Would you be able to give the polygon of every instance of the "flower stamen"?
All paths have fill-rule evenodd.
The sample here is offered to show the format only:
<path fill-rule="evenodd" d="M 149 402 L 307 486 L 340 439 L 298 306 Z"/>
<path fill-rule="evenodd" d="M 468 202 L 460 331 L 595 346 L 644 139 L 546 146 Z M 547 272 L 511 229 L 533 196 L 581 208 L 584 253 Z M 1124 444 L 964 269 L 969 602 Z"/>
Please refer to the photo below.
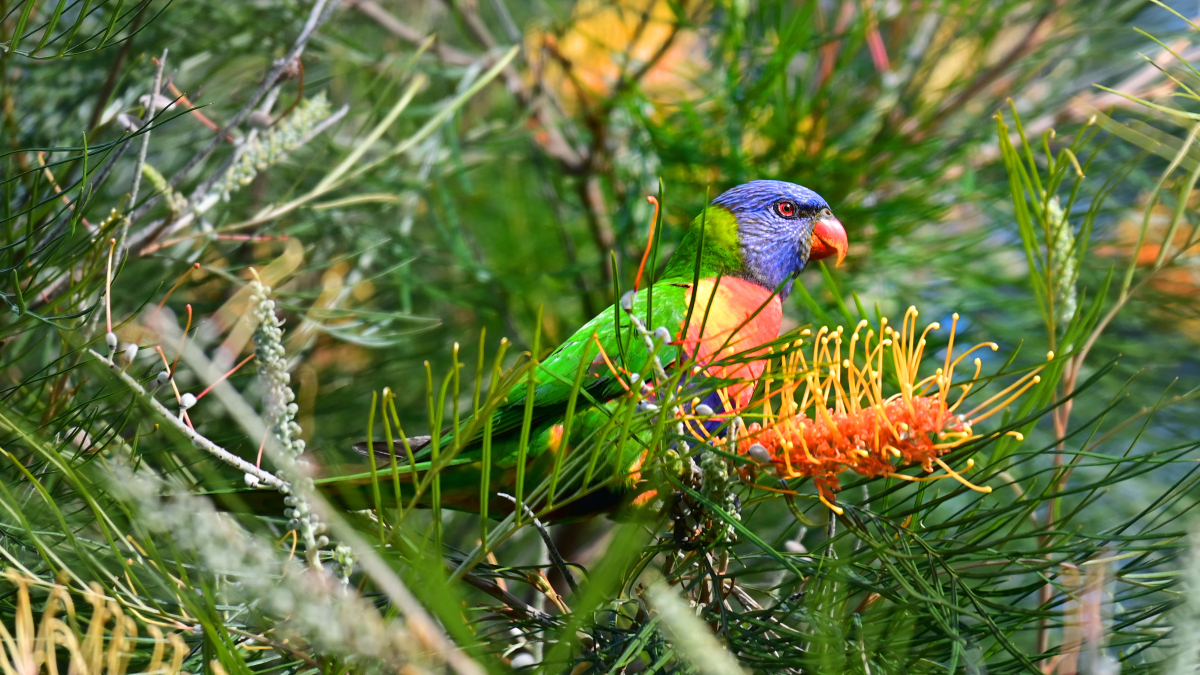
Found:
<path fill-rule="evenodd" d="M 764 372 L 760 419 L 724 441 L 740 454 L 747 454 L 753 445 L 758 466 L 765 450 L 771 461 L 762 465 L 781 478 L 813 477 L 819 500 L 836 513 L 843 513 L 833 497 L 839 488 L 838 474 L 848 469 L 866 477 L 891 477 L 915 483 L 951 478 L 969 489 L 988 494 L 991 487 L 975 485 L 943 460 L 942 456 L 980 438 L 1006 436 L 1024 440 L 1020 432 L 1011 431 L 996 435 L 976 433 L 976 424 L 1005 409 L 1040 381 L 1041 366 L 1029 372 L 965 414 L 955 412 L 979 380 L 983 362 L 976 357 L 973 380 L 956 385 L 953 371 L 964 359 L 981 348 L 999 349 L 995 343 L 979 343 L 958 355 L 953 354 L 959 316 L 953 313 L 946 353 L 932 375 L 918 375 L 931 332 L 942 328 L 934 321 L 918 332 L 917 309 L 909 306 L 897 331 L 883 318 L 876 330 L 866 321 L 860 321 L 847 336 L 845 327 L 822 327 L 813 334 L 803 330 L 795 341 L 784 343 L 780 360 Z M 937 475 L 913 476 L 900 473 L 903 468 L 918 465 L 929 475 L 941 467 Z M 898 392 L 885 397 L 884 377 L 898 379 Z M 950 406 L 949 392 L 955 388 L 961 391 Z M 968 458 L 965 471 L 974 467 L 974 461 Z"/>

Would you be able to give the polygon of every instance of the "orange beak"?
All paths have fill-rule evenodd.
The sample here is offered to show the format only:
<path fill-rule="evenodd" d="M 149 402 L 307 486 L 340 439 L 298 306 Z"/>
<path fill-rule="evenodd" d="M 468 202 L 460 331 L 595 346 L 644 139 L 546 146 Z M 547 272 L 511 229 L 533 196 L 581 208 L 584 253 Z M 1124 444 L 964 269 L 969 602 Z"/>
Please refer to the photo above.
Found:
<path fill-rule="evenodd" d="M 846 232 L 839 220 L 832 216 L 828 216 L 815 221 L 812 236 L 810 241 L 809 260 L 817 260 L 836 256 L 836 266 L 840 266 L 846 255 L 848 247 L 848 241 Z"/>

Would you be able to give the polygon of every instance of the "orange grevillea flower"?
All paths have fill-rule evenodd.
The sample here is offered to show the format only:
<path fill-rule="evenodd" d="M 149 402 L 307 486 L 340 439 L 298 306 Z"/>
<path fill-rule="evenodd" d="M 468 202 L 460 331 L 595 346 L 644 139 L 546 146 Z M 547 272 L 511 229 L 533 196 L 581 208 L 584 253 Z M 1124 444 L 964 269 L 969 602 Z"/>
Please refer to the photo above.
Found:
<path fill-rule="evenodd" d="M 955 313 L 945 358 L 930 375 L 919 376 L 928 333 L 941 327 L 933 322 L 917 334 L 917 310 L 910 306 L 898 331 L 882 319 L 879 334 L 864 320 L 847 337 L 842 327 L 802 333 L 800 339 L 785 346 L 779 374 L 763 378 L 766 385 L 762 422 L 754 422 L 735 436 L 736 451 L 771 467 L 782 478 L 813 477 L 821 501 L 840 515 L 842 509 L 833 503 L 833 494 L 838 488 L 838 474 L 848 469 L 867 477 L 887 476 L 909 481 L 925 481 L 950 477 L 975 490 L 989 493 L 991 488 L 975 486 L 941 459 L 942 455 L 985 435 L 977 433 L 974 426 L 1008 406 L 1039 381 L 1040 366 L 966 412 L 960 410 L 966 397 L 978 379 L 982 365 L 979 358 L 974 358 L 974 378 L 958 385 L 954 381 L 955 367 L 980 348 L 998 349 L 994 343 L 981 343 L 954 357 L 954 337 L 958 317 Z M 899 391 L 885 396 L 884 378 L 891 371 L 899 383 Z M 900 468 L 919 464 L 930 476 L 911 476 L 899 473 Z M 782 383 L 782 387 L 772 393 L 770 383 Z M 778 410 L 773 410 L 772 399 L 779 396 Z M 967 470 L 975 463 L 968 458 Z"/>

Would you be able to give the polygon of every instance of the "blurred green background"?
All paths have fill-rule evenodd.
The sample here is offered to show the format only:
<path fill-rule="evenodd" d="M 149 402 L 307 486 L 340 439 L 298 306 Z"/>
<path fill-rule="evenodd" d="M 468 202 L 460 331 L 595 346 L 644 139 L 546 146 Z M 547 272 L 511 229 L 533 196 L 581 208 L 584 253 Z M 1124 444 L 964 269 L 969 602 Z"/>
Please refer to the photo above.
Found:
<path fill-rule="evenodd" d="M 228 332 L 246 311 L 248 268 L 269 269 L 284 319 L 302 434 L 321 462 L 336 465 L 363 436 L 373 394 L 390 387 L 406 433 L 427 432 L 426 363 L 440 379 L 457 345 L 471 364 L 482 337 L 490 354 L 503 336 L 525 351 L 539 329 L 543 346 L 553 346 L 613 301 L 614 286 L 630 288 L 648 238 L 654 194 L 664 203 L 663 262 L 705 200 L 741 182 L 765 177 L 796 182 L 820 192 L 846 227 L 852 247 L 838 269 L 809 268 L 785 305 L 786 327 L 844 323 L 842 305 L 898 319 L 911 304 L 929 321 L 960 313 L 961 342 L 998 342 L 984 369 L 1035 364 L 1052 348 L 1066 354 L 1080 346 L 1047 325 L 1035 296 L 996 121 L 1002 115 L 1014 141 L 1017 114 L 1039 168 L 1085 133 L 1099 132 L 1074 152 L 1078 168 L 1058 192 L 1071 228 L 1091 231 L 1072 280 L 1051 293 L 1085 308 L 1131 265 L 1139 290 L 1095 342 L 1078 380 L 1115 365 L 1074 401 L 1072 430 L 1103 414 L 1128 421 L 1097 432 L 1113 453 L 1139 453 L 1197 442 L 1199 408 L 1189 396 L 1200 375 L 1200 259 L 1187 250 L 1148 277 L 1177 207 L 1184 220 L 1170 244 L 1195 243 L 1196 195 L 1152 201 L 1157 184 L 1178 192 L 1200 157 L 1187 135 L 1194 134 L 1200 43 L 1186 18 L 1200 13 L 1196 2 L 1155 3 L 1130 0 L 955 0 L 675 1 L 345 0 L 333 10 L 296 62 L 281 62 L 311 19 L 309 1 L 0 2 L 0 188 L 4 195 L 3 292 L 12 310 L 1 338 L 4 401 L 54 434 L 80 425 L 66 385 L 50 376 L 77 368 L 77 339 L 59 332 L 65 322 L 98 341 L 97 314 L 71 316 L 98 303 L 104 263 L 91 236 L 113 209 L 131 215 L 129 259 L 112 284 L 112 312 L 118 321 L 154 304 L 196 262 L 166 306 L 183 324 L 189 303 L 196 318 L 194 340 L 217 362 L 232 365 L 250 353 L 249 333 Z M 1150 507 L 1183 474 L 1168 468 L 1111 486 L 1112 496 L 1079 514 L 1078 522 L 1100 528 Z M 246 137 L 293 136 L 182 226 L 180 202 L 236 158 Z M 125 203 L 134 179 L 141 116 L 151 102 L 159 109 L 144 159 L 162 178 L 177 178 L 174 206 L 148 172 L 135 204 Z M 286 66 L 275 104 L 227 130 L 269 71 Z M 197 430 L 247 458 L 256 446 L 223 417 L 197 421 Z M 1062 435 L 1047 415 L 1028 436 L 1027 448 L 1052 448 Z M 359 149 L 349 180 L 313 196 L 330 169 Z M 460 105 L 449 105 L 516 46 L 518 52 L 499 74 Z M 415 82 L 412 101 L 372 144 L 364 140 Z M 236 471 L 197 468 L 209 486 L 237 482 Z M 84 265 L 91 275 L 63 286 L 64 259 Z M 116 330 L 122 343 L 141 341 L 145 328 L 135 321 Z M 249 367 L 230 378 L 241 389 L 257 387 Z M 1053 464 L 1050 452 L 1026 465 L 1031 476 Z M 144 348 L 136 361 L 148 373 L 159 356 Z M 161 62 L 162 100 L 149 98 Z M 297 207 L 274 216 L 270 208 L 297 199 Z M 203 388 L 184 370 L 180 389 Z M 1174 159 L 1180 171 L 1161 178 Z"/>

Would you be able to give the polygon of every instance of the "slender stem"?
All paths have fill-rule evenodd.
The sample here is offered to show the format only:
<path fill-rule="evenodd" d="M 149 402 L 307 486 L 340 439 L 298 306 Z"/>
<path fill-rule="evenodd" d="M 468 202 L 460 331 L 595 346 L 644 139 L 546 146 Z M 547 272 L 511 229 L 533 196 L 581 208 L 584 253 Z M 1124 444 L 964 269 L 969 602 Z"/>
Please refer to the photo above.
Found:
<path fill-rule="evenodd" d="M 223 462 L 257 478 L 261 483 L 277 489 L 285 484 L 285 481 L 245 460 L 211 441 L 190 427 L 178 416 L 173 413 L 147 391 L 134 377 L 119 367 L 112 360 L 91 349 L 86 350 L 103 363 L 141 399 L 147 403 L 167 421 L 171 426 L 184 435 L 198 447 Z"/>
<path fill-rule="evenodd" d="M 275 85 L 289 65 L 301 56 L 308 42 L 319 27 L 326 22 L 340 3 L 340 0 L 316 0 L 304 27 L 301 31 L 288 54 L 276 62 L 259 87 L 251 96 L 243 107 L 203 150 L 196 154 L 178 171 L 172 177 L 168 183 L 169 187 L 175 188 L 202 162 L 206 159 L 224 142 L 224 138 L 244 121 L 259 102 Z M 157 202 L 161 195 L 153 198 L 132 213 L 131 220 L 137 220 L 144 216 Z M 221 175 L 217 173 L 208 178 L 193 194 L 193 201 L 198 201 L 195 197 L 205 194 Z"/>

